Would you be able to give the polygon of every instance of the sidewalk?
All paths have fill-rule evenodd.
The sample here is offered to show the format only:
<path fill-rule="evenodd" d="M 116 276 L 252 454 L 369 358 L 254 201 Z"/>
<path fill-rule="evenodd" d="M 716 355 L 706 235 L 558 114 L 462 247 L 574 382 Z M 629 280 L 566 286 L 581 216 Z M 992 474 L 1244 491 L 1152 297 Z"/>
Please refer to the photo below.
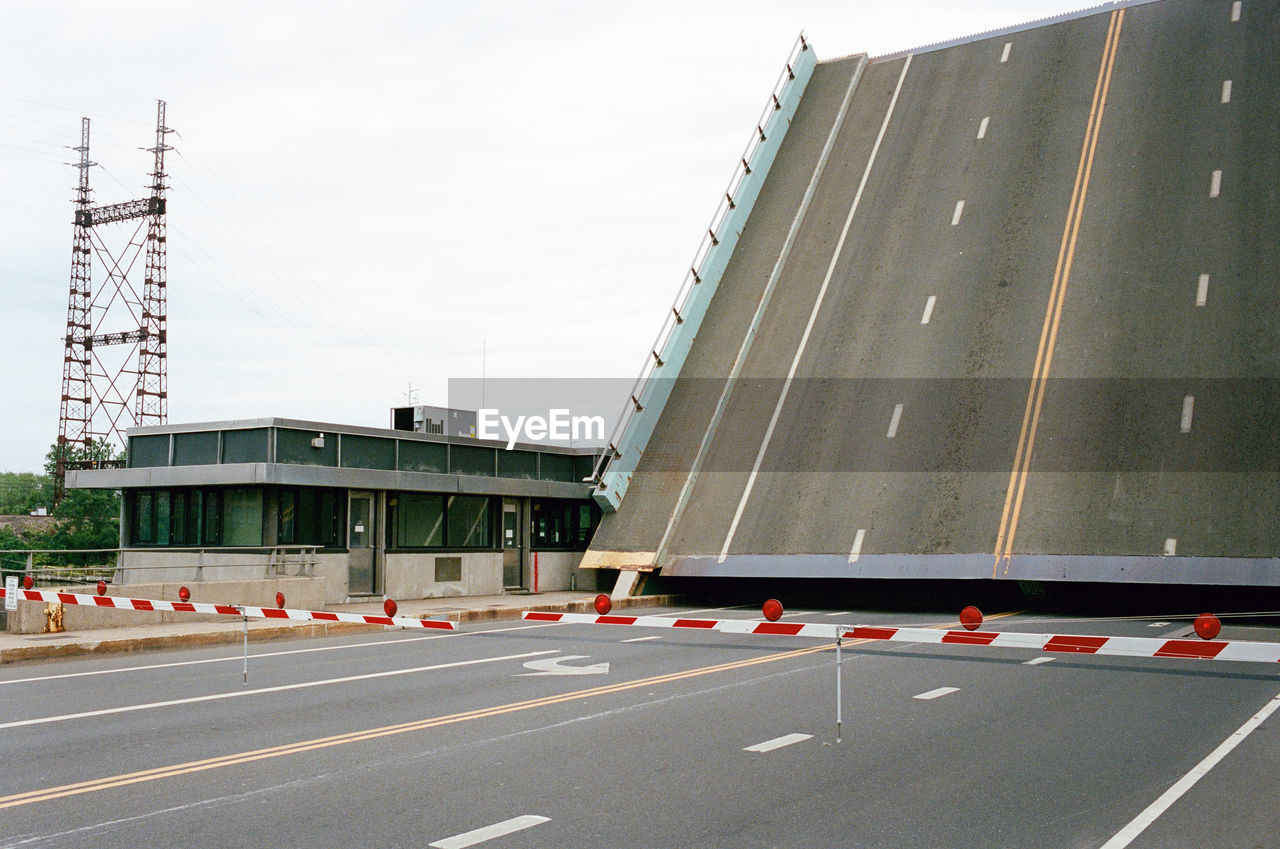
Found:
<path fill-rule="evenodd" d="M 100 654 L 238 643 L 244 639 L 244 621 L 228 616 L 226 622 L 199 621 L 118 628 L 104 628 L 52 634 L 0 634 L 0 664 Z M 397 616 L 419 618 L 446 618 L 461 625 L 519 618 L 524 611 L 590 612 L 596 593 L 578 592 L 552 592 L 544 593 L 406 600 L 398 603 Z M 385 630 L 390 626 L 249 619 L 247 636 L 251 642 Z M 667 606 L 676 603 L 676 596 L 654 594 L 613 601 L 614 609 Z M 328 611 L 383 615 L 382 600 L 325 606 Z"/>

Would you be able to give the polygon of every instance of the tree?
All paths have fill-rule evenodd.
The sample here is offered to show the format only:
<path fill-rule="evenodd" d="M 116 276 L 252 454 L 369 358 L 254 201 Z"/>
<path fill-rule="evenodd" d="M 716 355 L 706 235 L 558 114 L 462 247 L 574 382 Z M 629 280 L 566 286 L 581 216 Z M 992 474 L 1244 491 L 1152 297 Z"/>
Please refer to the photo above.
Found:
<path fill-rule="evenodd" d="M 42 508 L 53 510 L 53 484 L 50 476 L 27 472 L 0 472 L 0 515 L 27 514 Z"/>
<path fill-rule="evenodd" d="M 119 546 L 119 520 L 121 499 L 119 491 L 75 489 L 68 490 L 51 513 L 58 521 L 53 530 L 44 540 L 44 547 L 55 549 L 113 549 Z M 56 472 L 60 448 L 65 449 L 64 460 L 69 463 L 99 463 L 123 458 L 123 451 L 118 451 L 108 442 L 102 440 L 84 448 L 54 444 L 46 457 L 45 472 L 51 479 Z M 103 563 L 102 555 L 84 555 L 66 558 L 82 564 Z"/>

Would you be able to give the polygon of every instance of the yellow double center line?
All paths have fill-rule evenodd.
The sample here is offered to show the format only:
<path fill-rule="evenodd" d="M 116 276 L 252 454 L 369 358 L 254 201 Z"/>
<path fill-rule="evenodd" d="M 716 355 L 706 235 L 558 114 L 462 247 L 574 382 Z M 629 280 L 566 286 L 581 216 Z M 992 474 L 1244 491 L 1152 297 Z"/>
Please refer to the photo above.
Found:
<path fill-rule="evenodd" d="M 140 771 L 0 797 L 0 809 L 59 799 L 71 796 L 301 753 L 538 708 L 742 668 L 801 656 L 830 649 L 830 645 L 821 645 L 743 660 L 528 700 L 331 736 Z"/>
<path fill-rule="evenodd" d="M 1036 356 L 1031 384 L 1022 421 L 1014 464 L 1008 485 L 996 541 L 993 577 L 997 575 L 1002 563 L 1007 574 L 1025 491 L 1034 444 L 1061 318 L 1066 289 L 1070 275 L 1099 133 L 1115 60 L 1125 9 L 1120 9 L 1112 13 L 1069 207 Z"/>
<path fill-rule="evenodd" d="M 831 650 L 833 645 L 824 644 L 737 661 L 522 701 L 326 737 L 112 776 L 0 797 L 0 809 L 15 807 L 125 786 L 359 742 L 549 706 L 778 661 Z M 988 616 L 987 621 L 1017 614 L 1010 612 Z M 848 644 L 856 645 L 877 641 L 860 638 Z M 934 628 L 952 628 L 956 623 L 928 626 Z"/>

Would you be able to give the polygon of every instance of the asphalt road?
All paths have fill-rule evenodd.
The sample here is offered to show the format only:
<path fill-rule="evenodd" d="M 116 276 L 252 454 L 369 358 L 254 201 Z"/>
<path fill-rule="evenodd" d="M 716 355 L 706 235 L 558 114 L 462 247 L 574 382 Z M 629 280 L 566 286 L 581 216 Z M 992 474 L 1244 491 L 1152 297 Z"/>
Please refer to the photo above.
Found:
<path fill-rule="evenodd" d="M 843 740 L 836 743 L 833 648 L 813 641 L 607 626 L 515 623 L 451 635 L 388 634 L 255 647 L 246 688 L 239 658 L 224 648 L 8 667 L 0 679 L 0 847 L 277 846 L 491 847 L 686 846 L 726 847 L 1103 846 L 1280 694 L 1280 679 L 1273 668 L 1217 662 L 1040 655 L 975 647 L 871 644 L 846 646 L 843 668 Z M 1131 840 L 1108 848 L 1187 845 L 1274 846 L 1280 827 L 1271 777 L 1280 763 L 1280 739 L 1274 717 L 1267 719 Z M 1188 620 L 1052 621 L 1026 613 L 989 618 L 988 627 L 1021 631 L 1156 636 L 1186 633 Z M 947 614 L 812 610 L 789 613 L 791 621 L 950 625 Z M 1280 629 L 1229 625 L 1223 636 L 1276 639 Z M 694 615 L 749 619 L 755 612 L 733 608 Z M 505 823 L 515 831 L 483 840 L 472 832 Z M 529 674 L 577 668 L 585 674 Z"/>
<path fill-rule="evenodd" d="M 769 301 L 756 295 L 796 196 L 815 176 L 815 159 L 784 148 L 742 242 L 761 254 L 738 265 L 757 286 L 719 290 L 685 371 L 698 380 L 674 395 L 621 510 L 604 522 L 592 548 L 655 551 L 666 575 L 906 576 L 1195 582 L 1274 583 L 1280 542 L 1271 519 L 1280 508 L 1280 447 L 1273 424 L 1280 411 L 1280 316 L 1272 293 L 1280 262 L 1274 231 L 1280 210 L 1280 139 L 1274 103 L 1280 88 L 1280 59 L 1274 50 L 1280 7 L 1274 0 L 1221 1 L 1164 0 L 871 63 L 863 73 Z M 793 127 L 810 148 L 833 110 L 829 83 Z M 711 416 L 736 353 L 745 352 L 742 376 L 726 392 L 720 419 Z M 757 334 L 744 314 L 758 311 Z"/>

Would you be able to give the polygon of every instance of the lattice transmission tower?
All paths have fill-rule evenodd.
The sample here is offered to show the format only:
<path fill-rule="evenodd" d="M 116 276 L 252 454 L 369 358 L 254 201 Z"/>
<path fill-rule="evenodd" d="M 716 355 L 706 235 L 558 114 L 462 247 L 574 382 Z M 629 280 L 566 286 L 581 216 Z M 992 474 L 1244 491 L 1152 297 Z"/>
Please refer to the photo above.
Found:
<path fill-rule="evenodd" d="M 123 446 L 127 427 L 163 424 L 167 421 L 166 193 L 164 153 L 172 148 L 166 144 L 165 101 L 158 101 L 155 140 L 149 197 L 100 207 L 93 205 L 88 171 L 96 164 L 89 159 L 90 120 L 82 117 L 77 187 L 56 464 L 56 497 L 61 498 L 66 470 L 105 459 L 92 456 L 98 445 Z M 129 226 L 133 226 L 126 242 L 107 242 L 105 230 L 129 233 Z M 96 265 L 104 276 L 95 289 L 92 276 Z"/>

